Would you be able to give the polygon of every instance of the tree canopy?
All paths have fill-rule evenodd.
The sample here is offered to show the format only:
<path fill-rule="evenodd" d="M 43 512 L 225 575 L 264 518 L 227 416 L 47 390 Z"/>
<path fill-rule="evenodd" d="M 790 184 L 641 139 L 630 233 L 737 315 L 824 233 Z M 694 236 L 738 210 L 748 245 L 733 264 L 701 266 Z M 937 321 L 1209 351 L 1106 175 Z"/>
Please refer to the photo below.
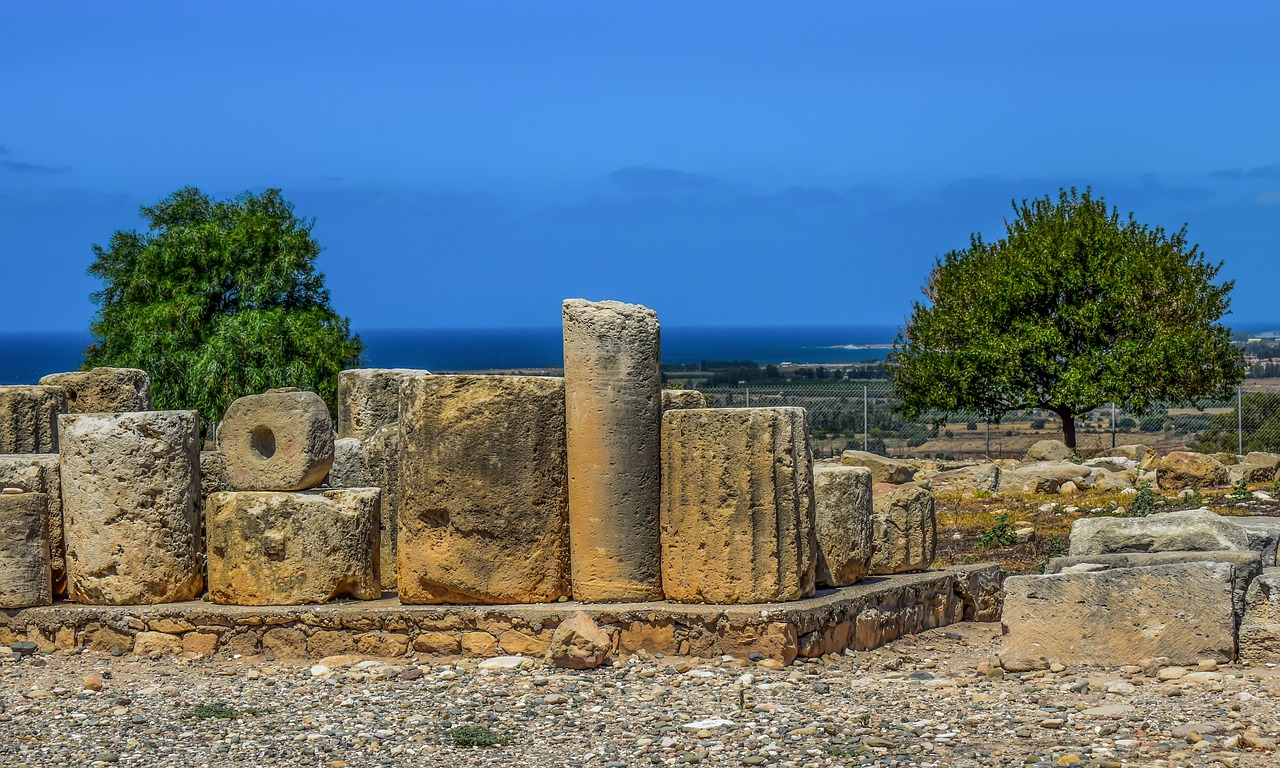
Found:
<path fill-rule="evenodd" d="M 1124 217 L 1090 193 L 1061 190 L 1056 201 L 1049 197 L 1012 204 L 1016 217 L 1006 224 L 1006 237 L 990 244 L 974 233 L 967 249 L 953 251 L 936 261 L 919 301 L 895 341 L 893 380 L 904 411 L 914 417 L 928 410 L 976 410 L 993 422 L 1011 410 L 1045 409 L 1061 417 L 1065 443 L 1075 446 L 1075 417 L 1110 402 L 1138 412 L 1162 403 L 1193 406 L 1200 398 L 1225 398 L 1243 375 L 1243 358 L 1220 321 L 1229 306 L 1232 282 L 1215 283 L 1222 263 L 1208 264 L 1197 245 L 1188 245 L 1185 227 L 1171 234 Z"/>
<path fill-rule="evenodd" d="M 247 193 L 219 202 L 190 186 L 141 211 L 148 231 L 115 231 L 107 247 L 92 246 L 96 259 L 87 272 L 105 283 L 91 298 L 100 307 L 91 325 L 93 344 L 86 350 L 85 369 L 97 366 L 138 367 L 150 372 L 154 407 L 198 409 L 205 423 L 219 419 L 232 400 L 270 388 L 290 386 L 319 392 L 333 409 L 338 371 L 360 364 L 363 342 L 350 332 L 349 320 L 335 313 L 315 261 L 321 249 L 311 234 L 313 222 L 295 217 L 292 206 L 275 188 L 258 195 Z"/>

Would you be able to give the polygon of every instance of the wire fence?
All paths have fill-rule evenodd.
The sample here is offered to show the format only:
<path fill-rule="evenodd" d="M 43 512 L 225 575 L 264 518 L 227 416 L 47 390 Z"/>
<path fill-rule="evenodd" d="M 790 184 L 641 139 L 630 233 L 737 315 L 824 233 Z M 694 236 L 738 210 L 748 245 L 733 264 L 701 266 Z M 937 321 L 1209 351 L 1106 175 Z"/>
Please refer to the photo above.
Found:
<path fill-rule="evenodd" d="M 799 406 L 808 409 L 814 453 L 825 458 L 849 449 L 866 450 L 893 457 L 953 460 L 983 458 L 1020 458 L 1031 444 L 1041 439 L 1063 439 L 1061 419 L 1052 412 L 1034 410 L 1010 412 L 998 423 L 987 423 L 974 413 L 929 413 L 919 420 L 906 420 L 898 411 L 891 384 L 884 380 L 798 380 L 741 382 L 732 386 L 699 386 L 710 407 Z M 1164 407 L 1136 413 L 1108 405 L 1076 418 L 1077 449 L 1088 456 L 1118 445 L 1140 443 L 1165 451 L 1190 449 L 1208 452 L 1246 453 L 1252 451 L 1280 451 L 1280 378 L 1246 379 L 1232 400 L 1202 402 L 1200 408 Z"/>

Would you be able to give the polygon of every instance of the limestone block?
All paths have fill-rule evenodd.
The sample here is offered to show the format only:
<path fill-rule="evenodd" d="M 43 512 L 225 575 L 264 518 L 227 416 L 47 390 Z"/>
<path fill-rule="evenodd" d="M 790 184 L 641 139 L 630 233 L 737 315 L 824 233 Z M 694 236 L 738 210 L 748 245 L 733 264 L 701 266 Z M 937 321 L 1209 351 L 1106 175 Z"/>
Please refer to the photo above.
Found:
<path fill-rule="evenodd" d="M 1242 463 L 1253 465 L 1269 466 L 1274 470 L 1280 470 L 1280 453 L 1266 452 L 1250 452 L 1244 456 Z"/>
<path fill-rule="evenodd" d="M 817 551 L 812 465 L 806 414 L 802 408 L 675 409 L 663 415 L 662 458 L 662 573 L 665 595 L 674 601 L 725 604 L 785 601 L 806 597 L 814 593 Z"/>
<path fill-rule="evenodd" d="M 314 392 L 282 391 L 239 398 L 229 406 L 217 432 L 218 449 L 224 455 L 228 482 L 234 490 L 305 490 L 320 484 L 329 472 L 334 457 L 334 434 L 329 412 L 322 398 Z"/>
<path fill-rule="evenodd" d="M 1089 477 L 1084 478 L 1085 485 L 1093 491 L 1101 493 L 1117 493 L 1127 488 L 1133 488 L 1135 475 L 1133 471 L 1117 472 L 1100 467 L 1094 467 Z"/>
<path fill-rule="evenodd" d="M 159 603 L 186 600 L 199 596 L 203 586 L 199 555 L 199 442 L 198 415 L 193 410 L 103 414 L 70 414 L 59 417 L 63 503 L 69 599 L 81 603 L 120 605 Z"/>
<path fill-rule="evenodd" d="M 597 668 L 605 662 L 612 650 L 612 640 L 608 632 L 602 628 L 587 614 L 580 611 L 557 627 L 553 634 L 545 656 L 546 663 L 554 667 L 580 670 Z"/>
<path fill-rule="evenodd" d="M 894 459 L 865 451 L 847 450 L 841 454 L 841 463 L 846 466 L 861 466 L 869 468 L 872 472 L 873 482 L 899 484 L 911 482 L 914 478 L 918 468 L 910 462 Z"/>
<path fill-rule="evenodd" d="M 363 442 L 358 438 L 340 437 L 335 440 L 334 449 L 334 460 L 328 476 L 328 485 L 337 488 L 364 487 L 371 484 L 366 481 L 367 473 L 365 463 L 366 459 Z"/>
<path fill-rule="evenodd" d="M 656 313 L 641 305 L 568 299 L 563 304 L 563 320 L 572 579 L 574 598 L 587 602 L 648 600 L 662 597 L 659 519 L 659 446 L 662 412 L 659 326 Z"/>
<path fill-rule="evenodd" d="M 394 368 L 377 368 L 373 369 L 352 369 L 341 371 L 338 376 L 337 421 L 337 437 L 364 439 L 380 428 L 393 423 L 398 419 L 400 390 L 400 382 L 405 376 L 428 375 L 428 371 Z"/>
<path fill-rule="evenodd" d="M 1249 548 L 1261 554 L 1263 568 L 1275 567 L 1278 563 L 1277 549 L 1280 544 L 1280 518 L 1259 516 L 1230 516 L 1222 519 L 1245 530 Z"/>
<path fill-rule="evenodd" d="M 851 585 L 867 577 L 872 555 L 872 472 L 864 467 L 827 466 L 814 468 L 815 528 L 818 542 L 816 576 L 818 585 L 834 587 Z"/>
<path fill-rule="evenodd" d="M 928 478 L 933 491 L 938 494 L 994 493 L 999 486 L 1001 471 L 998 465 L 988 463 L 939 472 Z"/>
<path fill-rule="evenodd" d="M 52 604 L 52 587 L 47 523 L 49 497 L 41 493 L 0 494 L 0 608 L 11 609 Z"/>
<path fill-rule="evenodd" d="M 58 449 L 57 416 L 67 411 L 67 391 L 59 386 L 0 386 L 0 454 L 56 453 Z"/>
<path fill-rule="evenodd" d="M 1103 455 L 1111 457 L 1121 457 L 1136 462 L 1138 466 L 1145 469 L 1151 461 L 1159 462 L 1160 455 L 1147 445 L 1139 444 L 1127 444 L 1104 450 Z"/>
<path fill-rule="evenodd" d="M 1023 463 L 1050 462 L 1063 461 L 1072 458 L 1074 451 L 1061 441 L 1050 439 L 1036 441 L 1027 450 L 1023 458 Z"/>
<path fill-rule="evenodd" d="M 1201 552 L 1114 553 L 1098 555 L 1072 556 L 1050 558 L 1043 571 L 1047 574 L 1067 572 L 1092 572 L 1122 568 L 1148 567 L 1193 562 L 1209 562 L 1226 563 L 1233 566 L 1233 605 L 1237 620 L 1243 615 L 1247 590 L 1252 580 L 1263 572 L 1263 561 L 1260 553 L 1253 551 L 1211 551 Z"/>
<path fill-rule="evenodd" d="M 565 450 L 564 381 L 560 378 L 520 376 L 420 376 L 402 380 L 400 422 L 398 587 L 402 603 L 525 603 L 554 601 L 568 593 L 568 494 Z"/>
<path fill-rule="evenodd" d="M 883 575 L 928 569 L 934 560 L 937 542 L 937 530 L 934 497 L 930 491 L 917 485 L 907 484 L 881 495 L 877 495 L 873 500 L 872 558 L 869 573 Z"/>
<path fill-rule="evenodd" d="M 364 440 L 341 438 L 335 441 L 335 461 L 330 473 L 329 484 L 334 487 L 376 487 L 382 490 L 380 533 L 381 571 L 383 589 L 397 590 L 398 556 L 398 510 L 400 502 L 399 456 L 399 421 L 378 428 Z"/>
<path fill-rule="evenodd" d="M 1244 529 L 1205 509 L 1198 509 L 1155 514 L 1142 518 L 1083 518 L 1074 522 L 1071 532 L 1069 554 L 1073 556 L 1128 552 L 1200 551 L 1246 551 L 1250 549 L 1248 537 Z"/>
<path fill-rule="evenodd" d="M 1069 665 L 1117 666 L 1148 658 L 1167 657 L 1172 664 L 1192 663 L 1207 658 L 1223 662 L 1236 658 L 1235 624 L 1231 595 L 1234 568 L 1229 564 L 1200 562 L 1108 570 L 1100 572 L 1008 577 L 1004 584 L 1006 594 L 1002 618 L 1004 636 L 1000 659 L 1006 671 L 1022 671 L 1046 667 L 1053 660 Z"/>
<path fill-rule="evenodd" d="M 214 603 L 237 605 L 293 605 L 325 602 L 342 595 L 364 600 L 380 598 L 378 521 L 380 492 L 375 487 L 305 492 L 217 492 L 210 497 L 207 506 L 209 598 Z"/>
<path fill-rule="evenodd" d="M 1274 663 L 1280 656 L 1280 569 L 1268 569 L 1251 583 L 1246 599 L 1246 606 L 1239 628 L 1239 656 L 1241 661 L 1247 661 L 1253 664 Z"/>
<path fill-rule="evenodd" d="M 661 393 L 662 411 L 677 409 L 694 409 L 707 407 L 705 397 L 701 392 L 694 390 L 683 390 L 663 389 Z"/>
<path fill-rule="evenodd" d="M 1267 464 L 1238 463 L 1226 467 L 1227 471 L 1227 483 L 1233 485 L 1241 481 L 1250 485 L 1260 483 L 1270 483 L 1275 478 L 1277 470 L 1274 466 Z"/>
<path fill-rule="evenodd" d="M 1078 484 L 1090 476 L 1092 469 L 1084 466 L 1062 462 L 1038 462 L 1022 465 L 1015 469 L 1009 469 L 1001 472 L 998 490 L 1002 493 L 1025 493 L 1048 494 L 1058 493 L 1061 486 L 1069 481 Z"/>
<path fill-rule="evenodd" d="M 1173 451 L 1161 459 L 1157 471 L 1157 483 L 1161 489 L 1177 490 L 1195 487 L 1202 488 L 1211 488 L 1225 486 L 1228 482 L 1228 473 L 1226 467 L 1218 460 L 1208 455 L 1182 451 Z"/>
<path fill-rule="evenodd" d="M 149 411 L 152 406 L 150 383 L 147 372 L 139 369 L 100 367 L 89 370 L 50 374 L 40 379 L 40 384 L 62 387 L 66 392 L 67 413 L 116 413 L 134 411 Z"/>
<path fill-rule="evenodd" d="M 0 487 L 18 488 L 24 491 L 47 495 L 47 529 L 54 596 L 66 594 L 66 572 L 62 494 L 59 467 L 59 456 L 55 454 L 19 454 L 15 455 L 0 455 Z"/>

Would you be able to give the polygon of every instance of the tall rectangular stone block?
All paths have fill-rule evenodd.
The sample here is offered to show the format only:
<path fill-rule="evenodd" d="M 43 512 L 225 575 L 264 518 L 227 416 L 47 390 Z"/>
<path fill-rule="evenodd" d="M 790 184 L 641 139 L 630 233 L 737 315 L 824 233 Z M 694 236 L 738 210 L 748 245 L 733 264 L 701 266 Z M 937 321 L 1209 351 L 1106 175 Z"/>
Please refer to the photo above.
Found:
<path fill-rule="evenodd" d="M 35 385 L 31 386 L 0 386 L 0 454 L 56 453 L 58 449 L 57 422 L 58 415 L 67 411 L 67 391 L 60 387 Z"/>
<path fill-rule="evenodd" d="M 0 609 L 12 609 L 51 604 L 52 600 L 52 588 L 47 525 L 49 496 L 41 493 L 24 492 L 20 493 L 0 493 Z"/>
<path fill-rule="evenodd" d="M 553 601 L 568 593 L 568 497 L 565 446 L 564 380 L 557 378 L 514 376 L 414 376 L 401 382 L 400 429 L 398 584 L 401 603 L 523 603 Z"/>
<path fill-rule="evenodd" d="M 345 369 L 338 374 L 337 423 L 337 438 L 350 438 L 365 439 L 380 428 L 397 422 L 399 411 L 400 381 L 407 376 L 430 375 L 428 371 L 396 368 Z"/>
<path fill-rule="evenodd" d="M 789 601 L 813 595 L 815 586 L 816 542 L 812 463 L 806 415 L 802 408 L 676 409 L 663 415 L 662 452 L 662 561 L 663 587 L 668 599 L 684 602 L 726 604 Z"/>
<path fill-rule="evenodd" d="M 89 370 L 50 374 L 41 378 L 39 384 L 63 387 L 66 391 L 67 411 L 71 413 L 110 413 L 151 410 L 152 404 L 148 372 L 139 369 L 100 367 Z"/>
<path fill-rule="evenodd" d="M 335 443 L 335 457 L 329 480 L 331 487 L 376 487 L 382 490 L 381 506 L 380 543 L 381 559 L 380 574 L 384 590 L 398 589 L 398 512 L 401 497 L 399 476 L 400 466 L 399 439 L 400 425 L 398 420 L 379 428 L 363 440 L 352 438 L 339 438 Z"/>
<path fill-rule="evenodd" d="M 148 604 L 190 600 L 200 595 L 203 585 L 200 563 L 198 498 L 200 491 L 198 417 L 195 411 L 152 411 L 120 413 L 70 414 L 59 417 L 64 524 L 67 555 L 68 597 L 75 602 L 112 605 Z"/>
<path fill-rule="evenodd" d="M 564 355 L 573 595 L 578 600 L 592 602 L 652 600 L 662 597 L 659 519 L 659 448 L 662 408 L 660 358 L 660 331 L 656 313 L 641 305 L 568 299 L 563 304 Z"/>
<path fill-rule="evenodd" d="M 0 487 L 18 488 L 22 490 L 47 496 L 47 534 L 50 550 L 50 564 L 54 596 L 66 594 L 66 570 L 63 525 L 63 514 L 58 454 L 18 454 L 14 455 L 0 455 Z"/>
<path fill-rule="evenodd" d="M 937 531 L 935 501 L 931 491 L 914 484 L 904 484 L 873 498 L 872 533 L 872 555 L 869 572 L 875 575 L 887 575 L 929 569 L 936 555 Z"/>
<path fill-rule="evenodd" d="M 209 599 L 214 603 L 237 605 L 294 605 L 326 602 L 342 595 L 365 600 L 380 598 L 378 525 L 380 492 L 375 487 L 306 492 L 215 492 L 207 501 Z"/>
<path fill-rule="evenodd" d="M 872 471 L 865 467 L 828 466 L 813 469 L 817 545 L 817 584 L 832 587 L 849 586 L 867 577 L 873 553 L 872 544 L 873 523 L 872 512 Z"/>

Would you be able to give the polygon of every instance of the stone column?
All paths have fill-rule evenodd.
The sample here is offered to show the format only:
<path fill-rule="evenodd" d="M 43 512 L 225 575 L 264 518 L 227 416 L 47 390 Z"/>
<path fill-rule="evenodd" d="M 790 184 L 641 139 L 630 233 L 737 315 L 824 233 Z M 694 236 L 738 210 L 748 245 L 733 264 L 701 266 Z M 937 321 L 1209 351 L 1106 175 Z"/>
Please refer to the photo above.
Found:
<path fill-rule="evenodd" d="M 24 492 L 20 493 L 0 492 L 0 609 L 12 609 L 52 604 L 52 589 L 47 521 L 49 496 L 41 493 Z"/>
<path fill-rule="evenodd" d="M 34 454 L 0 455 L 0 488 L 14 488 L 47 496 L 47 528 L 53 584 L 53 595 L 58 596 L 66 594 L 66 577 L 61 485 L 58 454 Z"/>
<path fill-rule="evenodd" d="M 67 411 L 67 391 L 61 387 L 34 385 L 30 386 L 0 386 L 0 454 L 48 454 L 58 452 L 57 421 L 58 415 Z"/>
<path fill-rule="evenodd" d="M 200 595 L 203 585 L 199 556 L 199 458 L 198 417 L 195 411 L 65 414 L 58 418 L 69 599 L 77 602 L 106 605 L 150 604 L 190 600 Z"/>
<path fill-rule="evenodd" d="M 837 587 L 852 585 L 864 579 L 868 574 L 873 554 L 873 516 L 872 471 L 863 467 L 827 466 L 814 469 L 816 528 L 818 544 L 817 583 L 822 586 Z"/>
<path fill-rule="evenodd" d="M 655 311 L 638 305 L 568 299 L 563 305 L 567 440 L 569 475 L 569 503 L 573 597 L 584 602 L 653 600 L 662 598 L 659 524 L 660 464 L 659 447 L 662 412 L 659 325 Z"/>

